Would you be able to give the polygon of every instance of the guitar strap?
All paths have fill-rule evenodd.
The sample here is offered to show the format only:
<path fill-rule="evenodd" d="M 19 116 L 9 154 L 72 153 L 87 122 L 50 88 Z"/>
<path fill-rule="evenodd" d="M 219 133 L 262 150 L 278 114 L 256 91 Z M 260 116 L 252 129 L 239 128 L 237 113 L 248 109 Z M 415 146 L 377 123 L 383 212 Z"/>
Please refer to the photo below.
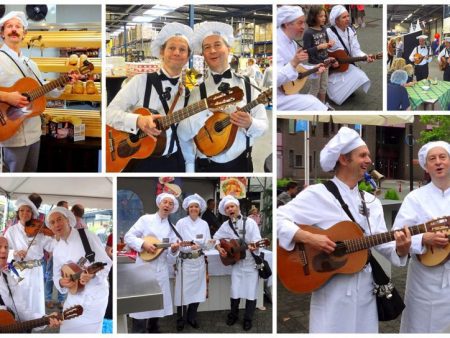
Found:
<path fill-rule="evenodd" d="M 351 56 L 351 54 L 348 49 L 346 45 L 344 43 L 340 35 L 339 35 L 335 26 L 331 26 L 330 28 L 338 38 L 342 45 L 349 57 Z M 347 34 L 349 34 L 348 29 L 349 29 L 347 26 Z M 353 62 L 352 64 L 354 64 Z M 350 44 L 350 41 L 349 42 Z"/>
<path fill-rule="evenodd" d="M 3 277 L 8 290 L 10 296 L 14 307 L 15 309 L 15 313 L 11 311 L 8 308 L 8 312 L 9 311 L 17 317 L 18 321 L 19 322 L 23 321 L 21 320 L 19 312 L 18 312 L 12 292 L 8 282 L 7 275 L 3 272 L 1 273 Z M 2 302 L 4 306 L 3 299 L 1 299 L 1 295 L 0 298 Z"/>
<path fill-rule="evenodd" d="M 172 223 L 169 218 L 167 219 L 170 226 L 173 231 L 178 238 L 182 241 L 183 241 L 183 239 L 179 232 L 177 231 L 175 227 Z"/>
<path fill-rule="evenodd" d="M 331 194 L 338 200 L 341 205 L 341 206 L 345 212 L 353 222 L 357 223 L 354 218 L 350 211 L 348 206 L 344 201 L 336 185 L 333 181 L 330 180 L 326 182 L 325 181 L 324 185 Z"/>
<path fill-rule="evenodd" d="M 23 77 L 27 77 L 20 66 L 18 64 L 6 51 L 2 50 L 0 50 L 0 52 L 2 52 L 12 60 L 13 62 L 21 72 L 23 76 Z M 31 67 L 24 61 L 28 69 L 32 72 L 34 76 L 41 86 L 43 86 L 43 84 L 39 78 L 35 73 Z"/>
<path fill-rule="evenodd" d="M 95 260 L 95 252 L 93 252 L 90 245 L 84 228 L 79 228 L 81 229 L 77 229 L 79 233 L 85 252 L 85 258 L 91 263 L 93 263 Z"/>

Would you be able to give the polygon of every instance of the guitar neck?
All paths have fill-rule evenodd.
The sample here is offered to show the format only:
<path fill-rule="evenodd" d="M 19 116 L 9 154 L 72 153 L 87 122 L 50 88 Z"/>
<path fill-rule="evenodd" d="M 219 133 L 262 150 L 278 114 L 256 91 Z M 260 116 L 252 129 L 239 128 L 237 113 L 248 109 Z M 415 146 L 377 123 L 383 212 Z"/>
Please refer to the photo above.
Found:
<path fill-rule="evenodd" d="M 203 98 L 203 100 L 188 106 L 169 115 L 164 116 L 159 120 L 159 124 L 161 128 L 166 129 L 170 127 L 170 126 L 183 120 L 204 110 L 208 108 L 207 100 Z"/>
<path fill-rule="evenodd" d="M 371 248 L 371 247 L 386 243 L 388 242 L 395 241 L 394 235 L 395 231 L 391 231 L 387 232 L 373 235 L 367 236 L 360 238 L 349 240 L 344 241 L 346 248 L 347 253 L 351 253 Z M 425 224 L 422 224 L 409 227 L 410 233 L 411 231 L 411 236 L 427 232 L 427 228 Z M 399 229 L 398 231 L 404 231 Z"/>
<path fill-rule="evenodd" d="M 313 68 L 308 70 L 300 73 L 298 75 L 298 79 L 301 79 L 310 75 L 317 72 L 318 71 L 320 67 L 315 67 Z"/>
<path fill-rule="evenodd" d="M 367 60 L 367 56 L 363 56 L 361 57 L 351 57 L 340 59 L 342 58 L 337 59 L 339 63 L 346 63 L 344 64 L 350 63 L 362 61 L 366 61 Z"/>
<path fill-rule="evenodd" d="M 3 333 L 23 333 L 34 328 L 46 325 L 48 325 L 50 321 L 50 317 L 43 317 L 38 319 L 22 322 L 16 322 L 16 323 L 3 326 L 0 327 L 0 332 Z"/>
<path fill-rule="evenodd" d="M 32 101 L 46 94 L 56 88 L 64 86 L 66 83 L 70 82 L 70 78 L 68 75 L 64 75 L 55 80 L 52 81 L 44 85 L 30 91 L 26 93 L 29 97 L 29 100 Z"/>

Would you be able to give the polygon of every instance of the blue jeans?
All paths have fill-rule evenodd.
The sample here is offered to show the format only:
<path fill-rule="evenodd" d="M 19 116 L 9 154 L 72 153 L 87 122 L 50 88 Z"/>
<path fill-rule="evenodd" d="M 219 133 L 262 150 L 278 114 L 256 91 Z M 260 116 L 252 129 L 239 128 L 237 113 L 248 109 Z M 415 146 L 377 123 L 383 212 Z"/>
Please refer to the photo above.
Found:
<path fill-rule="evenodd" d="M 47 261 L 44 260 L 43 269 L 44 269 L 45 287 L 45 300 L 47 301 L 51 301 L 52 299 L 54 282 L 53 284 L 53 257 L 52 257 Z M 65 298 L 65 294 L 61 294 L 58 290 L 57 292 L 58 293 L 57 297 L 57 301 L 60 303 L 64 302 Z"/>

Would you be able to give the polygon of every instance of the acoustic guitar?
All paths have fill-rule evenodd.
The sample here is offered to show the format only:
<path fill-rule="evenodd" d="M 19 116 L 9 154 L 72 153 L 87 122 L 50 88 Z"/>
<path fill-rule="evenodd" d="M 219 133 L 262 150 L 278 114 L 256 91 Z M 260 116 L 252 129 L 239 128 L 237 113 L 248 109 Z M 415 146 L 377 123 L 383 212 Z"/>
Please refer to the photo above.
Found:
<path fill-rule="evenodd" d="M 419 53 L 415 53 L 414 56 L 414 63 L 415 65 L 419 65 L 423 60 L 427 60 L 433 56 L 425 56 Z"/>
<path fill-rule="evenodd" d="M 331 255 L 302 243 L 297 243 L 292 251 L 287 251 L 278 245 L 277 262 L 278 275 L 283 285 L 292 292 L 299 293 L 311 292 L 319 288 L 336 274 L 352 274 L 361 271 L 368 261 L 369 248 L 381 244 L 394 241 L 394 231 L 365 236 L 358 224 L 350 221 L 342 221 L 326 230 L 307 225 L 298 225 L 302 230 L 315 234 L 325 235 L 337 244 L 335 250 Z M 444 217 L 419 225 L 409 227 L 412 236 L 427 232 L 445 231 L 449 235 L 450 217 Z M 430 266 L 441 264 L 449 258 L 450 250 L 450 244 L 443 249 L 429 248 L 426 254 L 420 255 L 419 259 L 424 264 Z"/>
<path fill-rule="evenodd" d="M 34 328 L 50 324 L 50 318 L 56 318 L 59 320 L 69 320 L 79 316 L 83 314 L 83 309 L 81 305 L 77 305 L 67 309 L 62 313 L 55 316 L 46 316 L 33 320 L 22 322 L 16 322 L 15 318 L 9 311 L 5 310 L 0 310 L 0 333 L 23 333 Z"/>
<path fill-rule="evenodd" d="M 73 281 L 77 281 L 73 287 L 69 288 L 69 292 L 72 294 L 75 294 L 84 290 L 85 285 L 81 284 L 80 279 L 82 272 L 86 272 L 90 274 L 94 274 L 103 269 L 107 264 L 102 262 L 96 262 L 86 268 L 82 267 L 74 262 L 69 262 L 62 266 L 61 271 L 61 276 L 64 278 L 68 278 Z"/>
<path fill-rule="evenodd" d="M 441 71 L 445 71 L 447 68 L 449 64 L 448 63 L 450 58 L 445 58 L 447 57 L 443 56 L 440 58 L 439 67 Z"/>
<path fill-rule="evenodd" d="M 351 57 L 347 54 L 345 50 L 335 50 L 337 51 L 327 53 L 329 57 L 331 57 L 335 58 L 339 63 L 339 67 L 335 68 L 330 68 L 330 72 L 346 72 L 348 69 L 350 64 L 361 61 L 367 61 L 368 56 L 372 56 L 371 57 L 376 60 L 379 60 L 383 58 L 383 54 L 382 52 L 375 54 L 370 54 L 365 56 L 357 57 Z"/>
<path fill-rule="evenodd" d="M 299 92 L 304 86 L 307 80 L 308 76 L 317 72 L 318 72 L 320 67 L 315 67 L 311 69 L 307 69 L 302 66 L 300 64 L 295 68 L 298 73 L 298 77 L 296 80 L 287 82 L 280 86 L 285 95 L 299 94 Z M 324 63 L 325 67 L 328 67 L 337 60 L 331 57 L 326 59 L 323 63 Z"/>
<path fill-rule="evenodd" d="M 32 117 L 37 116 L 44 112 L 47 101 L 44 95 L 56 88 L 63 86 L 71 80 L 70 75 L 66 74 L 42 86 L 35 79 L 28 77 L 21 78 L 12 87 L 0 87 L 0 91 L 9 92 L 18 92 L 27 98 L 30 103 L 27 107 L 20 108 L 10 105 L 5 102 L 0 102 L 0 143 L 12 137 L 17 131 L 25 120 Z M 84 75 L 94 70 L 94 65 L 86 60 L 79 69 L 80 74 Z"/>
<path fill-rule="evenodd" d="M 228 113 L 220 112 L 214 112 L 212 116 L 207 119 L 204 126 L 202 127 L 194 138 L 194 141 L 198 149 L 204 154 L 209 157 L 217 155 L 229 149 L 234 142 L 237 133 L 238 127 L 231 123 L 230 116 Z M 269 88 L 261 93 L 257 98 L 239 109 L 248 113 L 249 113 L 252 108 L 259 104 L 264 104 L 268 102 L 272 96 L 272 88 Z"/>
<path fill-rule="evenodd" d="M 140 258 L 145 261 L 152 261 L 159 257 L 164 250 L 165 249 L 170 247 L 173 243 L 168 243 L 161 242 L 158 238 L 151 236 L 147 236 L 143 238 L 144 242 L 147 243 L 154 245 L 156 247 L 156 251 L 153 253 L 148 252 L 144 250 L 139 253 Z M 179 242 L 180 246 L 191 246 L 195 245 L 195 241 L 181 241 L 183 242 Z"/>
<path fill-rule="evenodd" d="M 270 246 L 270 239 L 264 238 L 258 241 L 249 243 L 241 244 L 239 240 L 235 239 L 220 239 L 220 246 L 227 252 L 227 256 L 224 257 L 220 256 L 221 262 L 226 266 L 233 265 L 246 257 L 246 250 L 251 244 L 258 248 Z"/>
<path fill-rule="evenodd" d="M 156 137 L 156 141 L 140 129 L 137 134 L 132 134 L 117 130 L 107 125 L 106 128 L 106 167 L 108 172 L 119 172 L 124 169 L 131 159 L 143 159 L 152 156 L 160 156 L 164 152 L 166 145 L 166 135 L 165 131 L 171 126 L 206 109 L 215 109 L 241 101 L 244 95 L 242 89 L 236 86 L 231 88 L 224 92 L 220 92 L 206 98 L 198 102 L 188 106 L 171 114 L 154 120 L 158 129 L 162 131 L 160 135 Z M 133 113 L 145 116 L 152 114 L 147 108 L 136 108 Z"/>

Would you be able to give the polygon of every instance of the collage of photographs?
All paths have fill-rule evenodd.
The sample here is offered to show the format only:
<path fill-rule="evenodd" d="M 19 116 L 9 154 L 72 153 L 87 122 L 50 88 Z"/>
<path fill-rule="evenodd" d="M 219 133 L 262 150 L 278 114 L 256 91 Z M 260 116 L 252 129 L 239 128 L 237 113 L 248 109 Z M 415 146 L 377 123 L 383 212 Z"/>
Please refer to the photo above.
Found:
<path fill-rule="evenodd" d="M 442 1 L 435 4 L 381 1 L 358 4 L 265 1 L 224 4 L 161 2 L 123 4 L 105 0 L 35 5 L 8 1 L 0 6 L 0 312 L 0 333 L 125 335 L 130 334 L 261 334 L 268 337 L 297 333 L 403 334 L 412 333 L 450 334 L 450 6 Z"/>

